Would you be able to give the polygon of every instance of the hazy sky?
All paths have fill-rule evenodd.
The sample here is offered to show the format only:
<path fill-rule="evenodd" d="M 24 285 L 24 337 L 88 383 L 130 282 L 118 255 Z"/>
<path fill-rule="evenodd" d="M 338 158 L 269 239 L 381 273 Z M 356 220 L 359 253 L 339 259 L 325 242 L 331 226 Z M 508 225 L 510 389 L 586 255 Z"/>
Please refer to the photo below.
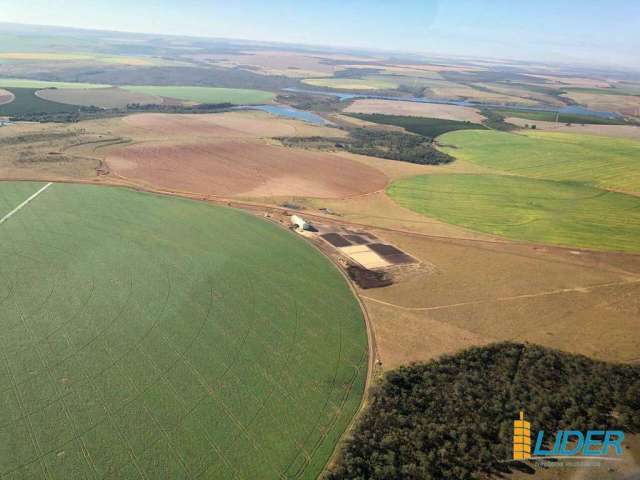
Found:
<path fill-rule="evenodd" d="M 184 0 L 180 1 L 170 0 L 0 0 L 0 21 L 143 32 L 236 38 L 446 54 L 570 62 L 577 61 L 640 67 L 640 0 L 368 0 Z"/>

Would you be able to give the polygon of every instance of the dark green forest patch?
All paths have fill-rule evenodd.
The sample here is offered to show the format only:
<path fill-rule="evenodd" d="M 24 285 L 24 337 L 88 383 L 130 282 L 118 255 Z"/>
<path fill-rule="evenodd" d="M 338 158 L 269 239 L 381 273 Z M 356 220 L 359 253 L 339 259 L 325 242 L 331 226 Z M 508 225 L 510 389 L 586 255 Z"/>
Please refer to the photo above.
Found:
<path fill-rule="evenodd" d="M 326 477 L 331 480 L 346 479 L 475 479 L 505 473 L 515 469 L 531 471 L 532 467 L 527 464 L 511 462 L 513 422 L 521 410 L 532 423 L 532 432 L 566 430 L 602 430 L 613 429 L 636 433 L 640 428 L 640 366 L 610 364 L 537 346 L 509 343 L 500 343 L 471 349 L 427 363 L 410 365 L 387 373 L 381 383 L 373 389 L 370 405 L 360 420 L 334 468 Z"/>

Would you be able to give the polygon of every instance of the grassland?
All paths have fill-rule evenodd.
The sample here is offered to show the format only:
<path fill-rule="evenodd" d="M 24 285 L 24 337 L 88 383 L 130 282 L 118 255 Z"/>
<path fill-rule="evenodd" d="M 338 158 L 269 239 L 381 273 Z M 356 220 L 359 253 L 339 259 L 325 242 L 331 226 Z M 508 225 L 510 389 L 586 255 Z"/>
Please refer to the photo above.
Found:
<path fill-rule="evenodd" d="M 175 86 L 139 86 L 128 86 L 120 87 L 126 90 L 134 92 L 157 96 L 174 98 L 185 101 L 201 103 L 221 103 L 244 104 L 258 104 L 270 102 L 274 97 L 274 93 L 259 90 L 207 87 Z"/>
<path fill-rule="evenodd" d="M 525 135 L 491 131 L 465 131 L 448 133 L 439 138 L 440 143 L 453 146 L 443 150 L 459 159 L 465 160 L 484 167 L 533 178 L 579 182 L 598 187 L 631 192 L 640 192 L 640 142 L 630 139 L 551 132 L 529 132 Z"/>
<path fill-rule="evenodd" d="M 366 121 L 388 125 L 398 126 L 410 132 L 433 138 L 448 132 L 459 130 L 476 129 L 484 130 L 486 128 L 482 125 L 466 121 L 461 121 L 433 118 L 394 115 L 374 114 L 365 114 L 351 113 L 347 115 Z"/>
<path fill-rule="evenodd" d="M 365 90 L 376 90 L 395 89 L 399 86 L 398 84 L 387 80 L 373 79 L 334 78 L 315 78 L 302 80 L 302 83 L 317 87 L 323 87 L 340 90 L 352 90 L 356 91 Z"/>
<path fill-rule="evenodd" d="M 78 111 L 78 107 L 76 106 L 53 102 L 39 98 L 36 94 L 37 89 L 29 88 L 7 88 L 14 95 L 14 99 L 11 103 L 0 105 L 0 115 L 4 115 L 8 116 L 17 115 L 41 113 L 61 113 L 74 112 Z"/>
<path fill-rule="evenodd" d="M 342 277 L 321 254 L 300 239 L 267 222 L 233 210 L 197 202 L 106 187 L 54 184 L 0 226 L 0 307 L 3 408 L 0 413 L 0 476 L 21 478 L 316 478 L 360 401 L 366 367 L 366 338 L 361 311 Z M 42 183 L 0 183 L 0 211 L 3 216 L 41 187 Z"/>
<path fill-rule="evenodd" d="M 502 108 L 504 109 L 491 109 L 495 112 L 505 117 L 513 117 L 526 119 L 534 121 L 546 121 L 555 122 L 556 120 L 561 123 L 591 124 L 614 125 L 624 125 L 626 121 L 618 119 L 612 119 L 596 116 L 592 116 L 564 113 L 560 113 L 549 111 L 526 111 L 515 109 Z"/>
<path fill-rule="evenodd" d="M 513 239 L 605 250 L 640 252 L 640 198 L 625 194 L 610 192 L 576 183 L 548 181 L 512 176 L 490 175 L 426 175 L 398 181 L 389 187 L 388 193 L 399 204 L 414 211 L 451 223 L 472 229 Z"/>

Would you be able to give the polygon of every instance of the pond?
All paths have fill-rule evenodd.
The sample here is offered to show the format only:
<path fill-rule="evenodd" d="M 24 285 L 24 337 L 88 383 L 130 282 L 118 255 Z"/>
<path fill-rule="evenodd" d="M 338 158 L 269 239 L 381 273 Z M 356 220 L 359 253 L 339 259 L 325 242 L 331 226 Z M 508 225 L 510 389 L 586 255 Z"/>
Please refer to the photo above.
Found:
<path fill-rule="evenodd" d="M 277 116 L 285 118 L 290 118 L 300 120 L 317 125 L 332 125 L 332 122 L 329 121 L 317 114 L 309 111 L 300 110 L 290 106 L 284 105 L 250 105 L 237 107 L 237 109 L 251 109 L 264 111 Z"/>

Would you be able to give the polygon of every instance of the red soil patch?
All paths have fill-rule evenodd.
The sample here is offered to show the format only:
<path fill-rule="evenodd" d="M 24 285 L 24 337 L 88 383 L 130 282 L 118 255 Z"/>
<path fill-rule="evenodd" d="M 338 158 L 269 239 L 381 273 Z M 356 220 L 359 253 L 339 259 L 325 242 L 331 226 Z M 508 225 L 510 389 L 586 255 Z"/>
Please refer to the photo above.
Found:
<path fill-rule="evenodd" d="M 266 116 L 260 118 L 241 112 L 233 112 L 222 114 L 175 115 L 161 114 L 139 114 L 125 117 L 123 121 L 128 125 L 143 129 L 153 133 L 175 136 L 186 135 L 205 135 L 220 138 L 247 138 L 288 136 L 296 134 L 296 128 L 283 122 L 278 122 Z"/>
<path fill-rule="evenodd" d="M 364 194 L 384 188 L 387 183 L 387 177 L 377 170 L 357 162 L 326 153 L 295 149 L 271 145 L 257 141 L 222 140 L 214 143 L 157 144 L 153 145 L 145 144 L 126 147 L 113 152 L 106 159 L 113 171 L 127 178 L 140 181 L 160 188 L 221 196 L 270 197 L 285 196 L 303 196 L 327 198 L 338 198 Z"/>

